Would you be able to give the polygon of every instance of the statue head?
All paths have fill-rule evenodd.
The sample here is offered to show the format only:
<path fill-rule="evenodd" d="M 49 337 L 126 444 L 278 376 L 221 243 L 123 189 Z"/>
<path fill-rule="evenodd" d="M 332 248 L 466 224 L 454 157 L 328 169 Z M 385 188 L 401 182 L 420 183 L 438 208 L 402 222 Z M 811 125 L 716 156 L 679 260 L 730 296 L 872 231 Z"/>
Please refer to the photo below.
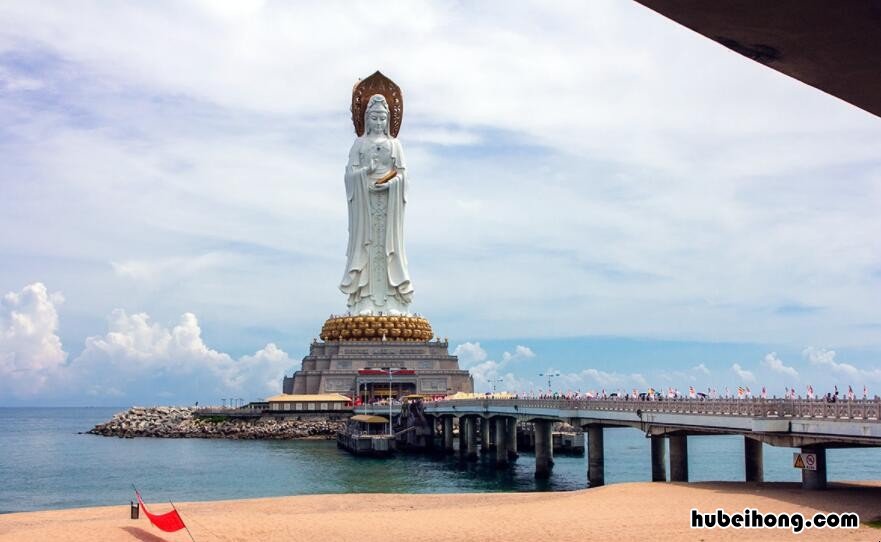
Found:
<path fill-rule="evenodd" d="M 389 136 L 389 108 L 385 97 L 380 94 L 376 94 L 370 97 L 365 113 L 365 125 L 367 133 L 383 133 Z"/>

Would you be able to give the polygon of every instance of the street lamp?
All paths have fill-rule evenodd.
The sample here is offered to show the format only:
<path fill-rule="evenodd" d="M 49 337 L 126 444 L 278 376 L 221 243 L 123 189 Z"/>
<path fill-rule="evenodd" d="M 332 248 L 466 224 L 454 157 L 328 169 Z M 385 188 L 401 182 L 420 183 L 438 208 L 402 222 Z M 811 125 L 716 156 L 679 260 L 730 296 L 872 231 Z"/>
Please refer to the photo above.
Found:
<path fill-rule="evenodd" d="M 538 376 L 547 377 L 548 381 L 548 394 L 550 395 L 552 394 L 551 390 L 551 386 L 552 378 L 555 377 L 559 377 L 561 373 L 557 372 L 548 372 L 546 373 L 539 373 Z"/>
<path fill-rule="evenodd" d="M 400 368 L 396 368 L 386 367 L 381 370 L 388 374 L 389 380 L 388 396 L 389 410 L 389 437 L 393 437 L 392 422 L 392 402 L 391 398 L 392 390 L 392 377 L 395 371 L 400 370 Z"/>
<path fill-rule="evenodd" d="M 496 390 L 496 383 L 498 382 L 502 382 L 505 380 L 502 378 L 499 378 L 495 379 L 487 379 L 487 381 L 492 387 L 492 393 L 494 394 Z"/>

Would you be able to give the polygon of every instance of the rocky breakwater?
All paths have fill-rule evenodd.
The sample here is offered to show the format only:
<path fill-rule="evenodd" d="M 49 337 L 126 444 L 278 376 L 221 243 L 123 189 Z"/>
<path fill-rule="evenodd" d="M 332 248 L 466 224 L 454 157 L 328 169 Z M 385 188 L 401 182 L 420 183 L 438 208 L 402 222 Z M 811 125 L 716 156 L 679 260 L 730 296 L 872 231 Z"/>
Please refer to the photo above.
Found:
<path fill-rule="evenodd" d="M 197 416 L 193 409 L 184 407 L 133 407 L 127 411 L 118 413 L 108 422 L 97 425 L 87 433 L 104 436 L 114 436 L 124 438 L 143 437 L 166 438 L 216 438 L 239 439 L 333 439 L 337 430 L 342 428 L 345 422 L 319 419 L 278 421 L 273 418 L 252 418 L 242 419 L 223 415 Z"/>

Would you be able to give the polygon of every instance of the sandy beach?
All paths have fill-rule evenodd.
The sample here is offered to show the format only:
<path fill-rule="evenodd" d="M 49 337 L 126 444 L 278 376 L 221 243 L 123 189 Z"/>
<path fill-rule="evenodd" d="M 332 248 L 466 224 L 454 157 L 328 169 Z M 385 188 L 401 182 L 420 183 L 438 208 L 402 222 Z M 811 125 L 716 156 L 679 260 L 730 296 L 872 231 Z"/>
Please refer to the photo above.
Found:
<path fill-rule="evenodd" d="M 871 540 L 881 539 L 881 530 L 864 524 L 881 516 L 881 485 L 835 484 L 828 491 L 810 492 L 800 490 L 797 484 L 694 483 L 690 484 L 629 483 L 573 492 L 527 493 L 431 494 L 427 495 L 375 494 L 322 495 L 176 504 L 196 541 L 355 541 L 392 540 L 447 541 L 458 540 L 503 541 L 521 540 L 572 541 L 600 538 L 619 540 L 652 539 L 724 540 L 836 539 Z M 0 515 L 0 541 L 189 541 L 187 532 L 163 533 L 151 525 L 142 513 L 140 520 L 129 520 L 129 506 L 115 506 Z M 764 513 L 799 512 L 810 516 L 817 512 L 857 512 L 862 523 L 859 529 L 807 529 L 798 535 L 787 529 L 689 529 L 689 516 L 692 507 L 708 513 L 720 507 L 733 514 L 748 507 Z M 154 513 L 170 510 L 168 504 L 155 503 L 151 508 Z"/>

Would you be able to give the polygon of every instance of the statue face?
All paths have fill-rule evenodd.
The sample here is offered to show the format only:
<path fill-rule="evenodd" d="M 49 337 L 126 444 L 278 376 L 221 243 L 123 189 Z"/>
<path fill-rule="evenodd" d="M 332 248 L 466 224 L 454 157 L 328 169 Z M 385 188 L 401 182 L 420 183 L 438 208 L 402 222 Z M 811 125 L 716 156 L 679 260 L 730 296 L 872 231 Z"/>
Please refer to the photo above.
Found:
<path fill-rule="evenodd" d="M 385 133 L 388 122 L 388 113 L 381 111 L 372 111 L 367 116 L 367 129 L 368 133 Z"/>

